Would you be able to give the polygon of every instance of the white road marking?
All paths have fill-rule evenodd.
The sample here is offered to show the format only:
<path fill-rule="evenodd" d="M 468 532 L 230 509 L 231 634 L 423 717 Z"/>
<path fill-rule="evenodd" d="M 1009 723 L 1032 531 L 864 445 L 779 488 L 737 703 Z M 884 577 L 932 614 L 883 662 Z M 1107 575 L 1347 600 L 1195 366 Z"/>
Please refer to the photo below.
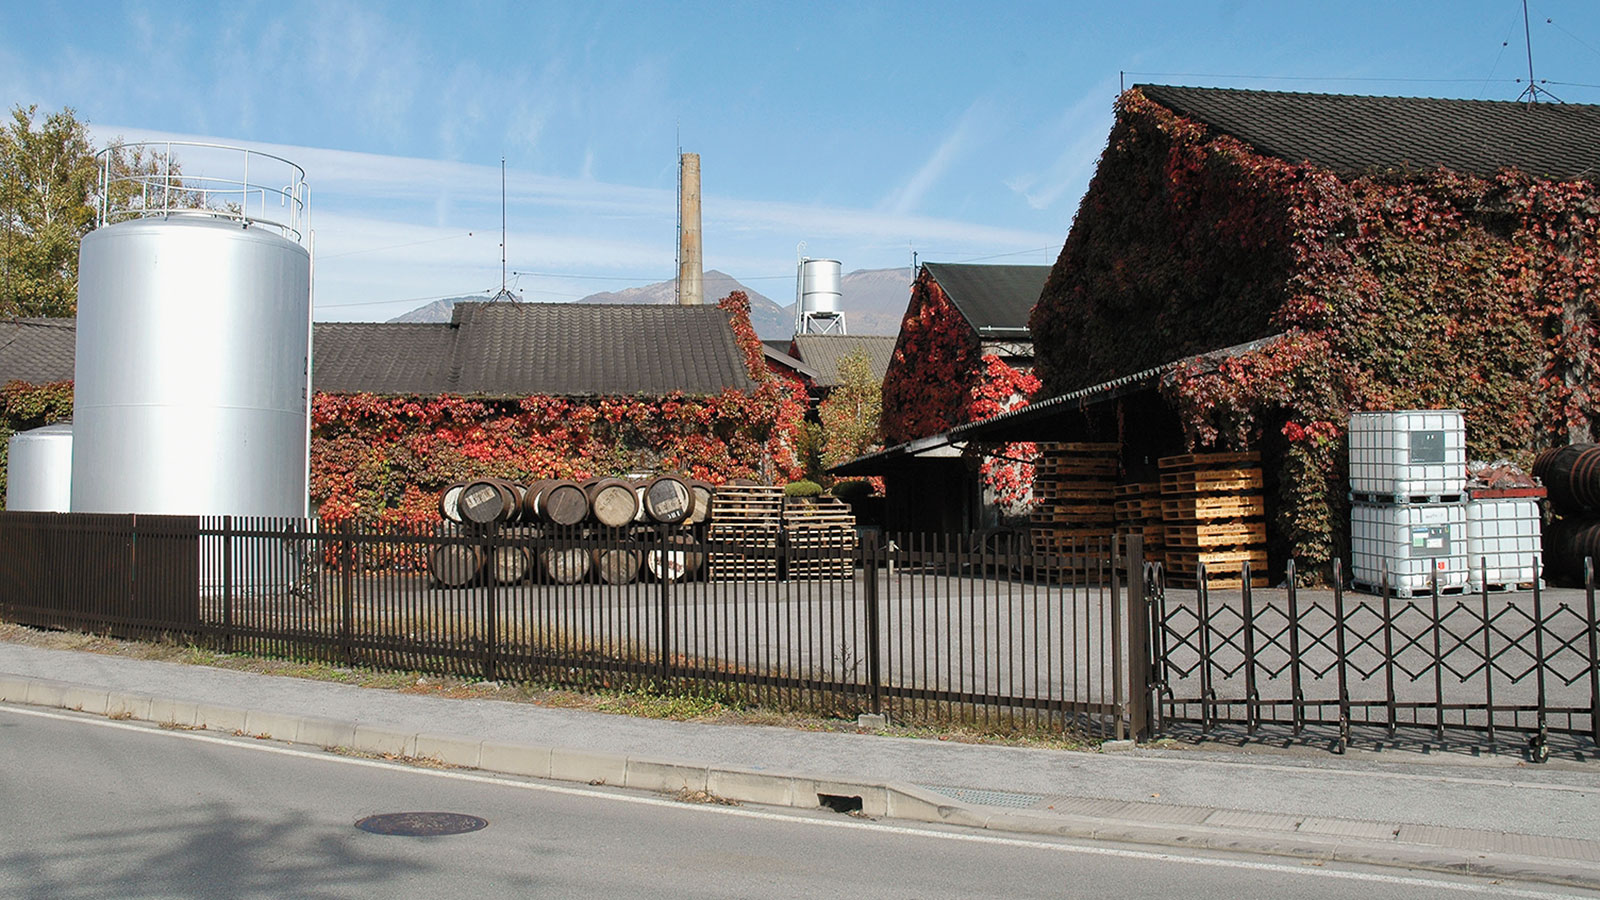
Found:
<path fill-rule="evenodd" d="M 513 788 L 687 811 L 822 827 L 862 829 L 875 832 L 1073 854 L 1155 862 L 1163 862 L 1248 871 L 1456 891 L 1466 893 L 1545 900 L 1586 900 L 1582 895 L 1516 889 L 1497 884 L 1477 884 L 1411 876 L 1337 870 L 1254 861 L 1039 841 L 983 834 L 951 832 L 849 819 L 823 819 L 715 805 L 686 804 L 675 800 L 513 779 L 518 776 L 495 776 L 417 767 L 402 763 L 346 756 L 320 751 L 301 750 L 272 743 L 245 742 L 229 736 L 182 730 L 167 730 L 144 723 L 137 724 L 94 717 L 85 713 L 71 714 L 21 708 L 0 703 L 0 710 L 20 715 L 208 743 L 311 760 Z"/>

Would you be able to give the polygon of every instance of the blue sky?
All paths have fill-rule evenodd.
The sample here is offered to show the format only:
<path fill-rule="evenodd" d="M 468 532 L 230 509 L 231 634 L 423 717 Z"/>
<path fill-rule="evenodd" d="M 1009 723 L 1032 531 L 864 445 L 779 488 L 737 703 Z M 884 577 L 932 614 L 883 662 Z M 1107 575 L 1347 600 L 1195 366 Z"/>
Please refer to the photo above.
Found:
<path fill-rule="evenodd" d="M 500 157 L 508 164 L 509 265 L 525 299 L 558 301 L 670 278 L 674 273 L 676 146 L 702 154 L 705 261 L 783 303 L 792 298 L 795 251 L 842 260 L 845 270 L 908 265 L 913 248 L 923 260 L 1053 263 L 1107 136 L 1121 71 L 1133 82 L 1350 93 L 1516 99 L 1527 71 L 1519 0 L 1346 2 L 896 3 L 182 3 L 44 3 L 0 2 L 0 99 L 50 110 L 69 105 L 90 122 L 96 138 L 195 138 L 269 149 L 302 164 L 314 189 L 318 319 L 387 319 L 429 299 L 499 289 Z M 1529 0 L 1536 74 L 1564 101 L 1600 103 L 1600 5 L 1590 0 Z"/>

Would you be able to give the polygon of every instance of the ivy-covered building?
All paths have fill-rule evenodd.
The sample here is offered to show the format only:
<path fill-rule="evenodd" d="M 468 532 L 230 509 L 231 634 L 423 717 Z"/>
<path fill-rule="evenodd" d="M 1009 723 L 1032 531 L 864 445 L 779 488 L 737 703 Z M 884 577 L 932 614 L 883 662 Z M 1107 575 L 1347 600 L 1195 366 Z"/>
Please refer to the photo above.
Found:
<path fill-rule="evenodd" d="M 1033 445 L 1027 443 L 967 451 L 938 441 L 936 436 L 953 427 L 990 417 L 1025 404 L 1039 384 L 1031 373 L 1035 350 L 1027 319 L 1051 270 L 1046 266 L 925 263 L 919 268 L 883 380 L 883 430 L 889 449 L 834 469 L 835 474 L 883 476 L 885 484 L 886 523 L 896 530 L 935 531 L 970 531 L 997 526 L 1008 513 L 1021 513 L 1031 493 Z"/>
<path fill-rule="evenodd" d="M 716 306 L 577 304 L 458 304 L 450 323 L 316 323 L 313 334 L 312 499 L 324 518 L 417 527 L 437 519 L 436 494 L 451 481 L 481 475 L 526 479 L 597 476 L 667 468 L 718 482 L 733 477 L 787 479 L 799 473 L 795 435 L 804 418 L 804 395 L 785 381 L 770 377 L 740 294 Z M 43 405 L 70 415 L 74 333 L 72 320 L 0 322 L 13 340 L 0 350 L 0 379 L 8 424 L 33 427 L 25 418 Z"/>
<path fill-rule="evenodd" d="M 1259 448 L 1266 462 L 1271 546 L 1276 564 L 1291 554 L 1306 568 L 1347 552 L 1345 429 L 1351 411 L 1441 407 L 1465 409 L 1471 458 L 1528 461 L 1538 448 L 1596 437 L 1596 327 L 1600 298 L 1600 106 L 1283 93 L 1140 85 L 1119 97 L 1114 128 L 1070 232 L 1030 319 L 1043 404 L 959 437 L 1000 440 L 1021 431 L 1045 439 L 1122 439 L 1126 464 L 1176 449 Z"/>

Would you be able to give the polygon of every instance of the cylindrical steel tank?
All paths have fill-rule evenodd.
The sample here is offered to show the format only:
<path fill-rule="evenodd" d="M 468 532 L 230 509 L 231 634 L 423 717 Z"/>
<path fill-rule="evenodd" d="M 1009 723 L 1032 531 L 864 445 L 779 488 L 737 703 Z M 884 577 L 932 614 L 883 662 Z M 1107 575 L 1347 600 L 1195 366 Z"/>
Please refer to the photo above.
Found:
<path fill-rule="evenodd" d="M 837 315 L 841 310 L 842 265 L 838 260 L 805 258 L 799 262 L 797 305 L 801 316 L 814 315 L 825 317 Z"/>
<path fill-rule="evenodd" d="M 101 227 L 82 238 L 80 257 L 71 509 L 78 512 L 303 516 L 307 485 L 307 373 L 309 364 L 310 256 L 304 247 L 268 229 L 219 217 L 142 218 Z"/>
<path fill-rule="evenodd" d="M 11 435 L 8 445 L 6 509 L 13 511 L 67 512 L 70 508 L 72 465 L 73 429 L 72 423 L 58 423 Z"/>

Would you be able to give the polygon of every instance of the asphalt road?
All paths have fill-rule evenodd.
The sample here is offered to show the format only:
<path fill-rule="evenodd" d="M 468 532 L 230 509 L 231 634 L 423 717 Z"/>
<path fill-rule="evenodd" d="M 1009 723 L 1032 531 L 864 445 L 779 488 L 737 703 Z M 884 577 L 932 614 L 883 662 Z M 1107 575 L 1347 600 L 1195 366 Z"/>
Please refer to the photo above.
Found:
<path fill-rule="evenodd" d="M 0 897 L 480 897 L 1058 897 L 1309 898 L 1336 897 L 1590 896 L 1580 892 L 1277 859 L 1060 842 L 863 820 L 841 815 L 685 803 L 660 796 L 403 766 L 242 738 L 162 729 L 65 713 L 0 707 Z M 365 815 L 404 811 L 447 811 L 482 816 L 490 825 L 481 831 L 442 838 L 370 835 L 352 826 Z"/>

